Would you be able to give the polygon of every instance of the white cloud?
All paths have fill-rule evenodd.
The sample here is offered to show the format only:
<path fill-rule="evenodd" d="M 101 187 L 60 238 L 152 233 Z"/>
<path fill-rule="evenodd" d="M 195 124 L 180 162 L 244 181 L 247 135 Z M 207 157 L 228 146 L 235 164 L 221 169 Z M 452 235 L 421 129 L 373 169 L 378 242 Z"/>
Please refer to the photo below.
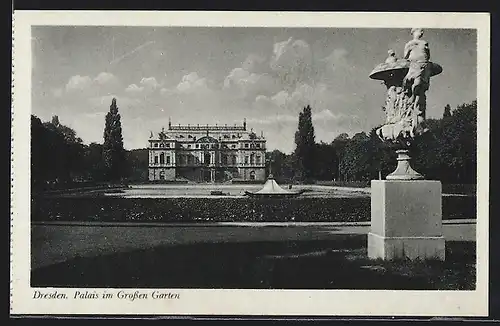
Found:
<path fill-rule="evenodd" d="M 270 67 L 277 75 L 284 86 L 293 88 L 298 83 L 309 81 L 312 77 L 311 74 L 313 70 L 312 67 L 312 55 L 310 47 L 308 43 L 302 40 L 294 40 L 291 36 L 288 40 L 274 44 L 273 51 L 273 55 L 270 62 Z"/>
<path fill-rule="evenodd" d="M 276 105 L 281 107 L 285 107 L 288 103 L 290 95 L 289 97 L 289 93 L 283 90 L 271 97 L 271 101 Z"/>
<path fill-rule="evenodd" d="M 66 85 L 66 91 L 80 91 L 84 90 L 88 88 L 92 85 L 92 79 L 88 76 L 84 76 L 77 75 L 70 77 L 70 78 Z"/>
<path fill-rule="evenodd" d="M 342 48 L 338 48 L 333 50 L 331 54 L 324 58 L 323 61 L 326 62 L 328 68 L 333 69 L 331 70 L 336 70 L 339 68 L 345 68 L 349 66 L 347 59 L 348 52 L 346 49 Z"/>
<path fill-rule="evenodd" d="M 109 94 L 113 92 L 118 90 L 119 82 L 118 78 L 112 74 L 107 72 L 101 72 L 94 78 L 86 76 L 77 75 L 70 77 L 65 87 L 67 92 L 77 92 L 85 96 L 96 96 L 100 94 Z"/>
<path fill-rule="evenodd" d="M 55 98 L 59 98 L 62 97 L 63 93 L 63 90 L 60 88 L 54 88 L 56 89 L 52 89 L 52 94 Z"/>
<path fill-rule="evenodd" d="M 242 64 L 242 68 L 247 71 L 250 72 L 263 72 L 266 68 L 264 64 L 266 60 L 265 58 L 259 55 L 255 54 L 252 54 L 248 55 L 244 62 Z"/>
<path fill-rule="evenodd" d="M 158 83 L 155 77 L 148 77 L 146 78 L 142 78 L 140 82 L 140 84 L 147 88 L 155 90 L 154 89 L 161 87 L 160 83 Z"/>
<path fill-rule="evenodd" d="M 297 116 L 284 114 L 276 114 L 278 115 L 265 116 L 267 117 L 259 118 L 253 118 L 247 119 L 247 123 L 250 124 L 262 124 L 269 125 L 267 124 L 286 123 L 297 123 L 298 121 L 298 114 Z"/>
<path fill-rule="evenodd" d="M 282 90 L 270 97 L 264 96 L 260 96 L 256 97 L 255 101 L 257 105 L 269 105 L 270 103 L 278 107 L 288 111 L 297 112 L 305 106 L 310 105 L 314 107 L 321 107 L 324 100 L 324 97 L 329 95 L 327 91 L 326 85 L 319 83 L 314 87 L 308 84 L 300 84 L 291 92 L 289 92 Z"/>
<path fill-rule="evenodd" d="M 312 120 L 315 121 L 321 121 L 338 120 L 346 118 L 344 114 L 338 113 L 337 114 L 333 113 L 330 109 L 326 109 L 316 113 L 312 113 Z"/>
<path fill-rule="evenodd" d="M 149 96 L 150 95 L 156 91 L 161 88 L 161 84 L 157 82 L 156 78 L 154 77 L 145 77 L 140 80 L 139 85 L 134 83 L 135 84 L 130 84 L 125 90 L 127 93 L 135 95 Z"/>
<path fill-rule="evenodd" d="M 141 93 L 144 89 L 144 87 L 140 87 L 135 84 L 131 84 L 124 90 L 128 93 L 137 94 Z"/>
<path fill-rule="evenodd" d="M 161 95 L 166 97 L 171 95 L 175 93 L 174 90 L 173 90 L 166 88 L 162 88 L 161 87 L 160 92 Z"/>
<path fill-rule="evenodd" d="M 109 85 L 114 86 L 118 84 L 118 78 L 111 73 L 106 72 L 102 72 L 98 74 L 94 79 L 95 82 L 100 85 Z"/>
<path fill-rule="evenodd" d="M 265 93 L 266 94 L 275 91 L 278 85 L 274 79 L 270 75 L 265 73 L 261 74 L 249 72 L 243 68 L 234 68 L 225 79 L 223 88 L 228 91 L 235 92 L 240 96 L 244 97 L 253 98 L 257 95 Z"/>
<path fill-rule="evenodd" d="M 176 90 L 180 93 L 189 93 L 189 94 L 209 91 L 208 83 L 206 78 L 199 76 L 196 72 L 192 72 L 184 76 L 183 76 L 180 82 L 176 87 Z"/>

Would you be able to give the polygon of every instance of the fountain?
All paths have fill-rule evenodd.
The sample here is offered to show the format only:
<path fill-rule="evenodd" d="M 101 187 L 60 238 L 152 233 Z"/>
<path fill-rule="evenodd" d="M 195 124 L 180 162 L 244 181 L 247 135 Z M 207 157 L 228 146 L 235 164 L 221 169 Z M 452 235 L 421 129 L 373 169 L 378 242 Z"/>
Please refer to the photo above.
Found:
<path fill-rule="evenodd" d="M 425 133 L 426 93 L 430 85 L 430 78 L 441 73 L 443 69 L 440 65 L 430 61 L 429 45 L 423 38 L 423 28 L 412 28 L 411 33 L 414 38 L 405 45 L 403 58 L 397 58 L 394 50 L 389 50 L 389 55 L 385 62 L 376 66 L 369 76 L 372 79 L 383 81 L 388 91 L 383 109 L 386 115 L 386 121 L 376 132 L 379 138 L 396 149 L 398 165 L 396 169 L 383 180 L 371 180 L 371 230 L 368 236 L 368 257 L 379 258 L 390 260 L 396 258 L 422 259 L 433 258 L 444 260 L 445 250 L 445 241 L 442 235 L 441 181 L 424 180 L 424 176 L 413 169 L 410 164 L 409 149 L 415 138 Z"/>

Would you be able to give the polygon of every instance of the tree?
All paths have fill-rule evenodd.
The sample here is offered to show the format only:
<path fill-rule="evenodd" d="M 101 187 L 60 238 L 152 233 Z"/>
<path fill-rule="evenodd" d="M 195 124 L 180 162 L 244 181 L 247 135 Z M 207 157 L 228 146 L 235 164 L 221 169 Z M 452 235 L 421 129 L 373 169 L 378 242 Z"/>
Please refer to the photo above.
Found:
<path fill-rule="evenodd" d="M 315 145 L 315 156 L 314 175 L 315 179 L 320 180 L 333 180 L 336 174 L 337 170 L 337 156 L 333 145 L 322 142 Z"/>
<path fill-rule="evenodd" d="M 353 137 L 346 147 L 343 157 L 340 164 L 340 171 L 341 173 L 347 181 L 367 181 L 374 177 L 373 162 L 374 157 L 373 154 L 374 151 L 372 147 L 373 145 L 369 138 L 365 132 L 359 132 L 353 136 Z"/>
<path fill-rule="evenodd" d="M 126 165 L 125 158 L 125 151 L 123 147 L 122 128 L 120 119 L 121 119 L 116 102 L 116 98 L 113 98 L 110 110 L 107 114 L 105 120 L 105 122 L 103 152 L 103 159 L 106 172 L 106 178 L 110 181 L 119 181 L 124 175 Z"/>
<path fill-rule="evenodd" d="M 57 116 L 53 116 L 51 122 L 46 122 L 42 123 L 40 119 L 33 115 L 31 117 L 31 151 L 32 183 L 35 190 L 42 190 L 48 186 L 55 185 L 59 187 L 82 178 L 85 170 L 84 155 L 85 146 L 74 130 L 61 124 Z"/>
<path fill-rule="evenodd" d="M 130 181 L 139 181 L 148 179 L 148 149 L 142 148 L 144 149 L 136 149 L 127 151 L 127 163 L 128 161 L 127 168 L 128 170 L 127 175 Z"/>
<path fill-rule="evenodd" d="M 427 125 L 429 132 L 416 139 L 415 143 L 412 150 L 412 156 L 415 161 L 414 168 L 425 176 L 426 178 L 439 180 L 445 183 L 466 183 L 471 184 L 476 182 L 476 160 L 477 138 L 476 134 L 477 130 L 477 104 L 474 100 L 472 103 L 464 104 L 460 105 L 453 111 L 451 116 L 438 120 L 427 120 Z"/>
<path fill-rule="evenodd" d="M 394 149 L 391 145 L 387 143 L 382 141 L 376 133 L 376 131 L 380 126 L 372 128 L 369 135 L 370 141 L 370 148 L 374 151 L 372 152 L 373 158 L 372 157 L 373 163 L 371 167 L 371 173 L 372 178 L 377 178 L 381 177 L 384 178 L 395 170 L 397 165 L 397 156 Z"/>
<path fill-rule="evenodd" d="M 314 128 L 312 121 L 311 107 L 308 104 L 299 115 L 298 129 L 295 134 L 295 140 L 296 148 L 294 154 L 296 161 L 296 166 L 298 174 L 298 178 L 304 181 L 309 181 L 312 179 L 314 171 L 315 151 L 315 139 Z"/>
<path fill-rule="evenodd" d="M 451 108 L 449 104 L 447 104 L 444 109 L 443 116 L 443 118 L 447 118 L 451 117 Z"/>
<path fill-rule="evenodd" d="M 293 179 L 294 176 L 293 155 L 288 155 L 278 150 L 274 150 L 270 152 L 266 152 L 266 162 L 268 162 L 267 168 L 269 173 L 272 173 L 274 178 L 279 182 L 288 182 Z"/>
<path fill-rule="evenodd" d="M 103 181 L 105 178 L 105 169 L 103 159 L 103 145 L 93 142 L 85 148 L 84 162 L 86 173 L 86 179 L 92 181 Z"/>
<path fill-rule="evenodd" d="M 346 147 L 350 140 L 349 137 L 350 136 L 346 133 L 342 133 L 335 138 L 332 143 L 332 146 L 335 152 L 336 156 L 336 169 L 334 174 L 334 178 L 339 180 L 343 178 L 342 177 L 340 173 L 340 164 L 342 160 L 345 150 Z"/>
<path fill-rule="evenodd" d="M 60 124 L 59 119 L 57 115 L 54 115 L 52 118 L 51 122 L 55 127 L 59 127 Z"/>

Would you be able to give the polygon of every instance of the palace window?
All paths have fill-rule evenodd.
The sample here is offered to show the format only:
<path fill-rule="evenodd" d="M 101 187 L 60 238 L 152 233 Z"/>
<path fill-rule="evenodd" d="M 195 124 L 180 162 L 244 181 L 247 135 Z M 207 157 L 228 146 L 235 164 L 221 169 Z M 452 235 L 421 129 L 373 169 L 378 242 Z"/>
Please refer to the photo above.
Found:
<path fill-rule="evenodd" d="M 191 148 L 191 144 L 188 144 L 188 148 L 190 149 Z"/>
<path fill-rule="evenodd" d="M 237 163 L 237 156 L 235 155 L 233 155 L 233 159 L 232 162 L 233 160 L 233 165 L 236 165 Z"/>
<path fill-rule="evenodd" d="M 257 143 L 256 146 L 256 148 L 260 148 L 260 143 Z"/>
<path fill-rule="evenodd" d="M 154 164 L 158 164 L 158 156 L 154 156 Z"/>
<path fill-rule="evenodd" d="M 199 148 L 199 144 L 196 144 L 196 148 Z"/>
<path fill-rule="evenodd" d="M 164 153 L 161 153 L 160 156 L 160 164 L 164 164 L 165 162 L 165 157 Z"/>
<path fill-rule="evenodd" d="M 236 146 L 234 143 L 232 146 L 233 149 L 237 147 Z"/>
<path fill-rule="evenodd" d="M 255 155 L 253 154 L 251 154 L 250 157 L 250 164 L 254 164 L 255 162 L 254 163 L 255 159 Z"/>
<path fill-rule="evenodd" d="M 236 135 L 233 134 L 232 137 L 234 140 L 236 137 Z"/>
<path fill-rule="evenodd" d="M 170 164 L 170 156 L 166 156 L 166 164 Z"/>
<path fill-rule="evenodd" d="M 249 146 L 249 144 L 247 143 L 245 143 L 245 148 L 248 148 Z"/>
<path fill-rule="evenodd" d="M 256 156 L 256 163 L 259 164 L 261 163 L 261 156 Z"/>
<path fill-rule="evenodd" d="M 154 146 L 155 147 L 157 148 L 158 147 L 158 143 L 155 143 Z"/>
<path fill-rule="evenodd" d="M 226 155 L 222 155 L 221 159 L 222 163 L 222 164 L 227 165 L 228 161 L 227 163 L 227 157 Z"/>
<path fill-rule="evenodd" d="M 248 164 L 249 162 L 249 156 L 245 156 L 245 164 Z"/>
<path fill-rule="evenodd" d="M 169 148 L 170 148 L 170 143 L 166 143 L 166 147 Z"/>

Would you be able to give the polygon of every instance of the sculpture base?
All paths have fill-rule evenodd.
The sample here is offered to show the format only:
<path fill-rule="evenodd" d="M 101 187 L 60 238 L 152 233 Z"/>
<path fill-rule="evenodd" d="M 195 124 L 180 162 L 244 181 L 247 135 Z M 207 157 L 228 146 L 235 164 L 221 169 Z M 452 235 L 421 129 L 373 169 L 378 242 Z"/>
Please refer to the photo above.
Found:
<path fill-rule="evenodd" d="M 421 180 L 425 178 L 413 169 L 410 164 L 410 157 L 408 154 L 408 150 L 404 149 L 395 151 L 398 155 L 397 159 L 398 163 L 396 170 L 390 174 L 385 178 L 388 180 Z"/>
<path fill-rule="evenodd" d="M 430 259 L 428 258 L 444 261 L 445 259 L 445 241 L 444 237 L 423 237 L 419 238 L 415 237 L 401 237 L 393 238 L 380 236 L 370 232 L 368 235 L 368 254 L 369 258 L 374 259 L 380 258 L 384 260 L 404 259 L 417 260 Z"/>
<path fill-rule="evenodd" d="M 445 241 L 442 234 L 442 210 L 441 183 L 437 181 L 430 181 L 426 180 L 420 181 L 400 181 L 372 180 L 371 185 L 371 230 L 368 236 L 368 258 L 381 258 L 385 260 L 400 259 L 432 259 L 445 260 Z"/>

